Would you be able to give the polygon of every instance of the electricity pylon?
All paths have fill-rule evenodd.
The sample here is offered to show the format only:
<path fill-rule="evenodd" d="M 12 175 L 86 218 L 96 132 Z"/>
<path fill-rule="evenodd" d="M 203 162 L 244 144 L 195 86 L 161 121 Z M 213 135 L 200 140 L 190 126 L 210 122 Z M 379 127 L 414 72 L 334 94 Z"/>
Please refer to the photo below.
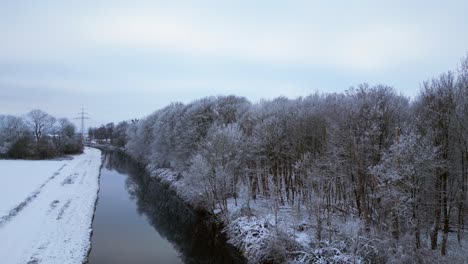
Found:
<path fill-rule="evenodd" d="M 78 112 L 78 117 L 74 119 L 80 119 L 81 123 L 81 136 L 84 142 L 85 138 L 85 134 L 84 129 L 85 125 L 84 123 L 85 119 L 90 119 L 89 114 L 84 111 L 84 108 L 81 108 L 81 112 L 79 114 Z"/>

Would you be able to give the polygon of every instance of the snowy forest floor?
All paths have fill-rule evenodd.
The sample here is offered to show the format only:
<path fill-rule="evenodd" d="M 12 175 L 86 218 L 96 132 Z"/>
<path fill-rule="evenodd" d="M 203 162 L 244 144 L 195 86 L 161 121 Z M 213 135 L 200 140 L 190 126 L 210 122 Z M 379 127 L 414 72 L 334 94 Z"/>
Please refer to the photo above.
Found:
<path fill-rule="evenodd" d="M 90 247 L 90 236 L 92 232 L 92 222 L 99 184 L 98 180 L 101 164 L 101 153 L 98 149 L 85 148 L 84 153 L 67 160 L 48 160 L 36 161 L 14 160 L 0 160 L 0 263 L 83 263 Z"/>
<path fill-rule="evenodd" d="M 275 218 L 275 210 L 272 206 L 272 201 L 259 195 L 256 200 L 247 201 L 240 199 L 235 200 L 232 198 L 228 199 L 228 214 L 223 216 L 219 209 L 215 210 L 215 214 L 218 214 L 218 219 L 222 219 L 231 243 L 237 246 L 244 254 L 251 263 L 262 263 L 271 260 L 271 263 L 304 263 L 312 261 L 316 263 L 361 263 L 360 259 L 350 252 L 343 241 L 330 241 L 317 243 L 315 237 L 317 233 L 317 224 L 304 207 L 297 208 L 287 205 L 279 207 Z M 153 169 L 149 167 L 152 177 L 158 178 L 172 187 L 186 200 L 190 203 L 197 199 L 189 186 L 169 169 Z M 341 226 L 346 236 L 352 237 L 356 235 L 360 227 L 360 220 L 348 216 L 345 223 L 333 221 L 329 226 Z M 325 223 L 323 223 L 322 242 L 327 240 L 327 231 Z"/>
<path fill-rule="evenodd" d="M 321 215 L 320 241 L 318 237 L 318 227 L 316 213 L 313 208 L 298 207 L 286 204 L 275 209 L 271 204 L 275 203 L 269 199 L 259 195 L 256 200 L 228 199 L 228 216 L 222 215 L 221 210 L 217 209 L 215 211 L 223 221 L 231 243 L 238 247 L 251 263 L 382 263 L 383 258 L 388 263 L 468 263 L 468 244 L 464 238 L 459 245 L 456 233 L 449 233 L 449 248 L 447 257 L 441 256 L 438 250 L 434 251 L 427 247 L 423 248 L 416 254 L 412 251 L 413 243 L 412 237 L 404 237 L 397 241 L 376 233 L 363 233 L 364 223 L 358 218 L 351 215 L 339 214 Z M 197 199 L 197 194 L 175 173 L 169 169 L 153 169 L 148 166 L 151 176 L 159 179 L 176 190 L 180 196 L 190 203 Z M 429 245 L 429 229 L 421 235 L 422 243 Z M 467 230 L 465 230 L 463 237 L 468 236 Z"/>

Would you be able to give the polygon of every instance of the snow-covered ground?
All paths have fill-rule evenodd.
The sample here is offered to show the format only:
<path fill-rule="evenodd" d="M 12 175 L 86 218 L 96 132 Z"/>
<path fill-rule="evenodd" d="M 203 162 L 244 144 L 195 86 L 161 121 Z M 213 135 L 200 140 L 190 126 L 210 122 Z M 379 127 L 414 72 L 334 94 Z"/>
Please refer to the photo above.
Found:
<path fill-rule="evenodd" d="M 99 186 L 98 180 L 101 163 L 101 152 L 96 149 L 86 148 L 84 154 L 75 156 L 71 160 L 43 161 L 0 160 L 0 263 L 82 263 L 85 259 L 90 246 L 90 240 L 92 219 Z"/>

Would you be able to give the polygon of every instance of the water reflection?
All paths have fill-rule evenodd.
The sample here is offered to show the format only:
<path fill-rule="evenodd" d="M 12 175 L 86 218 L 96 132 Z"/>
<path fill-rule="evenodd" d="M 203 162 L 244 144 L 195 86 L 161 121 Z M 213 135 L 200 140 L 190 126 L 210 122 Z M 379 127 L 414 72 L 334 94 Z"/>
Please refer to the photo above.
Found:
<path fill-rule="evenodd" d="M 103 184 L 109 184 L 104 181 L 104 171 L 113 171 L 125 176 L 125 182 L 126 196 L 136 204 L 136 209 L 141 219 L 142 215 L 154 230 L 151 235 L 164 238 L 178 252 L 178 256 L 164 260 L 157 258 L 152 261 L 143 263 L 175 263 L 181 261 L 185 263 L 246 263 L 236 249 L 226 243 L 226 238 L 212 222 L 207 220 L 207 216 L 200 212 L 195 211 L 187 205 L 170 190 L 158 181 L 148 177 L 144 171 L 133 163 L 125 154 L 118 152 L 106 152 L 104 156 L 104 166 L 101 181 L 101 190 L 105 195 Z M 93 224 L 95 229 L 93 237 L 93 247 L 90 257 L 90 262 L 99 249 L 98 245 L 95 246 L 95 236 L 99 236 L 98 227 Z M 95 224 L 99 215 L 101 200 L 97 207 Z M 156 241 L 152 251 L 159 247 L 161 242 Z M 130 263 L 137 263 L 131 259 Z M 122 230 L 115 230 L 116 233 Z"/>

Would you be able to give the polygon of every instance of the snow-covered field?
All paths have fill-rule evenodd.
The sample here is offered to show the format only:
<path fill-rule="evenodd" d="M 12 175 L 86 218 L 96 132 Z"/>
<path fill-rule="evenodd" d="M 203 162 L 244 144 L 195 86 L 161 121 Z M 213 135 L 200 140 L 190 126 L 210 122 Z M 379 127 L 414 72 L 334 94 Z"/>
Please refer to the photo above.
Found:
<path fill-rule="evenodd" d="M 82 263 L 85 259 L 90 246 L 90 240 L 92 219 L 99 186 L 98 180 L 101 163 L 101 152 L 96 149 L 86 148 L 84 154 L 75 156 L 71 160 L 43 161 L 0 160 L 0 263 Z"/>

